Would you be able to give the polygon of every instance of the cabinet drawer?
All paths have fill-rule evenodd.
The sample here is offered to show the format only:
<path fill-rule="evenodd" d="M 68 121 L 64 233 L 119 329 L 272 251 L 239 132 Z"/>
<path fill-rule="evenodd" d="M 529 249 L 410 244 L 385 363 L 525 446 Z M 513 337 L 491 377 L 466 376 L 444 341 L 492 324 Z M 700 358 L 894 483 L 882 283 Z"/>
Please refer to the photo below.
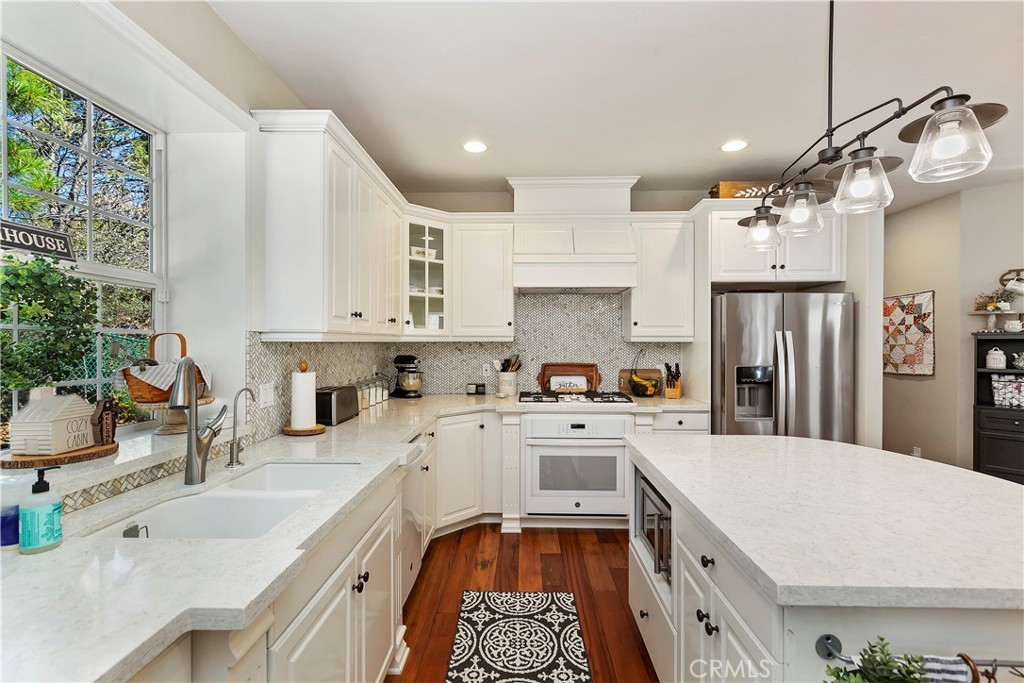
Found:
<path fill-rule="evenodd" d="M 699 412 L 665 412 L 654 414 L 653 419 L 653 429 L 667 431 L 695 431 L 708 432 L 710 424 L 709 413 Z"/>
<path fill-rule="evenodd" d="M 629 580 L 629 603 L 633 618 L 637 625 L 660 681 L 676 681 L 675 666 L 677 655 L 678 640 L 674 626 L 664 609 L 634 549 L 630 545 L 628 574 Z"/>
<path fill-rule="evenodd" d="M 1024 410 L 1018 411 L 1020 413 L 1016 415 L 1004 411 L 986 410 L 979 410 L 979 427 L 983 430 L 990 430 L 1019 433 L 1024 435 Z"/>
<path fill-rule="evenodd" d="M 678 538 L 700 566 L 698 570 L 703 572 L 718 589 L 740 612 L 745 622 L 760 642 L 764 644 L 775 659 L 781 661 L 783 644 L 782 631 L 782 608 L 761 591 L 716 542 L 712 541 L 689 515 L 677 506 L 673 507 L 673 527 Z"/>

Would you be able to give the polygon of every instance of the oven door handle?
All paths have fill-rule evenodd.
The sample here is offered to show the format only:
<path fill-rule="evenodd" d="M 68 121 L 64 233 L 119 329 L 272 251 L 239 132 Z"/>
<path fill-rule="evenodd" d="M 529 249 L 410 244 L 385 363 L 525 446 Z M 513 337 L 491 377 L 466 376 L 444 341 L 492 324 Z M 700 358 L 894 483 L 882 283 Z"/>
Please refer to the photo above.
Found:
<path fill-rule="evenodd" d="M 662 571 L 662 547 L 663 543 L 662 532 L 662 515 L 660 511 L 654 513 L 654 568 L 654 573 L 657 574 Z"/>
<path fill-rule="evenodd" d="M 592 447 L 620 447 L 624 446 L 624 442 L 622 438 L 608 439 L 576 439 L 572 438 L 560 439 L 550 439 L 528 438 L 524 441 L 526 446 L 554 446 L 567 448 Z"/>

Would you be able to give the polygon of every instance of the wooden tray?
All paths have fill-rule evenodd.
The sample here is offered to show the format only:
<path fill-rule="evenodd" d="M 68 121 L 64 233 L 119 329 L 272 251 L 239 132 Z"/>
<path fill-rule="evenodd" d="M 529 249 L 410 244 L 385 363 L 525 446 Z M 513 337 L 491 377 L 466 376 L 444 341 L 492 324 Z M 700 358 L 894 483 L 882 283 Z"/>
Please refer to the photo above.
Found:
<path fill-rule="evenodd" d="M 601 377 L 596 364 L 576 363 L 543 363 L 536 379 L 541 391 L 548 391 L 549 381 L 552 376 L 559 375 L 581 375 L 587 378 L 588 390 L 595 391 L 600 387 Z"/>
<path fill-rule="evenodd" d="M 87 461 L 104 457 L 117 453 L 119 445 L 115 442 L 111 444 L 95 446 L 54 455 L 19 455 L 15 454 L 5 455 L 0 461 L 0 469 L 27 469 L 69 464 Z"/>
<path fill-rule="evenodd" d="M 302 429 L 294 428 L 290 426 L 286 426 L 282 428 L 282 434 L 289 436 L 309 436 L 318 435 L 324 433 L 327 426 L 317 423 L 314 427 Z"/>

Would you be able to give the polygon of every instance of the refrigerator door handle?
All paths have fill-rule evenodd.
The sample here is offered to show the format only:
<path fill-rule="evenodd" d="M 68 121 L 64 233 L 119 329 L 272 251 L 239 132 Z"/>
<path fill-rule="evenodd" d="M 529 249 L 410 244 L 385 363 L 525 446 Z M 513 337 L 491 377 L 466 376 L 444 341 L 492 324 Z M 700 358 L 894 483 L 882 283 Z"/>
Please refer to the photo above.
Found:
<path fill-rule="evenodd" d="M 775 378 L 778 385 L 776 404 L 776 434 L 784 437 L 787 433 L 787 411 L 788 391 L 787 380 L 788 376 L 787 370 L 786 346 L 782 331 L 776 331 L 776 351 L 778 371 Z"/>
<path fill-rule="evenodd" d="M 796 369 L 794 343 L 793 334 L 788 329 L 785 333 L 786 337 L 786 370 L 787 374 L 786 385 L 787 393 L 786 393 L 788 405 L 787 404 L 786 415 L 788 419 L 786 432 L 788 436 L 796 433 L 796 394 L 797 390 L 796 381 Z"/>

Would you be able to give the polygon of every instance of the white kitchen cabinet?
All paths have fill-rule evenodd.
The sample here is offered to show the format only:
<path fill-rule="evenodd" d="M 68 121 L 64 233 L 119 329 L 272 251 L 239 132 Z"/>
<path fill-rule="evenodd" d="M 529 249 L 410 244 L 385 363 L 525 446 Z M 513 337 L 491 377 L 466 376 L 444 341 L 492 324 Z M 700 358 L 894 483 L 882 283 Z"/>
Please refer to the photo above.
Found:
<path fill-rule="evenodd" d="M 259 326 L 263 339 L 271 341 L 318 341 L 386 338 L 400 333 L 398 306 L 398 256 L 401 218 L 389 194 L 367 169 L 373 164 L 365 155 L 362 167 L 350 149 L 359 147 L 333 114 L 326 111 L 254 111 L 261 128 L 262 195 L 264 224 L 261 253 Z"/>
<path fill-rule="evenodd" d="M 445 338 L 451 336 L 451 322 L 448 315 L 449 305 L 450 272 L 448 255 L 450 251 L 450 225 L 414 218 L 407 220 L 403 243 L 404 275 L 404 321 L 403 334 L 407 336 Z"/>
<path fill-rule="evenodd" d="M 706 576 L 700 571 L 681 543 L 675 540 L 673 551 L 677 558 L 675 574 L 678 585 L 678 625 L 680 636 L 680 673 L 678 680 L 703 682 L 711 680 L 708 665 L 711 659 L 711 640 L 704 631 L 703 624 L 699 617 L 711 613 L 711 585 Z"/>
<path fill-rule="evenodd" d="M 778 250 L 761 252 L 747 249 L 744 245 L 747 228 L 738 225 L 738 221 L 752 214 L 752 210 L 710 212 L 711 254 L 711 281 L 716 283 L 835 282 L 845 280 L 845 220 L 829 210 L 821 210 L 825 226 L 817 235 L 799 237 L 784 237 Z"/>
<path fill-rule="evenodd" d="M 483 479 L 482 510 L 486 515 L 490 513 L 498 514 L 502 512 L 503 460 L 503 447 L 502 416 L 495 412 L 485 412 L 481 414 L 482 438 Z"/>
<path fill-rule="evenodd" d="M 628 566 L 628 599 L 630 608 L 660 681 L 679 681 L 676 672 L 678 641 L 677 632 L 671 615 L 663 604 L 658 591 L 652 583 L 650 573 L 642 566 L 651 562 L 650 556 L 630 542 Z M 664 581 L 659 575 L 656 579 L 665 586 Z"/>
<path fill-rule="evenodd" d="M 512 340 L 514 336 L 514 305 L 512 248 L 513 224 L 468 224 L 455 226 L 453 230 L 453 251 L 452 256 L 453 282 L 451 302 L 452 320 L 452 332 L 455 337 L 461 337 Z"/>
<path fill-rule="evenodd" d="M 401 605 L 407 600 L 421 567 L 422 558 L 434 529 L 434 509 L 436 478 L 436 468 L 435 464 L 436 442 L 430 435 L 434 430 L 432 423 L 414 441 L 421 450 L 405 467 L 405 476 L 402 482 L 402 519 L 401 538 L 402 556 L 400 568 Z"/>
<path fill-rule="evenodd" d="M 342 681 L 355 680 L 354 674 L 357 661 L 354 650 L 355 601 L 360 596 L 352 589 L 356 583 L 356 557 L 354 553 L 342 563 L 280 638 L 269 648 L 268 657 L 270 680 L 293 683 Z"/>
<path fill-rule="evenodd" d="M 436 423 L 437 445 L 437 518 L 436 523 L 439 528 L 480 515 L 483 511 L 482 478 L 483 469 L 481 417 L 479 413 L 439 418 Z"/>
<path fill-rule="evenodd" d="M 710 432 L 710 416 L 708 412 L 685 411 L 666 411 L 653 415 L 653 433 L 679 433 L 706 434 Z"/>
<path fill-rule="evenodd" d="M 628 341 L 692 341 L 694 336 L 694 226 L 691 222 L 633 224 L 638 256 L 638 286 L 623 293 L 623 336 Z"/>
<path fill-rule="evenodd" d="M 395 648 L 396 578 L 394 567 L 397 501 L 393 501 L 356 547 L 340 564 L 287 628 L 268 650 L 269 680 L 299 682 L 382 681 Z"/>
<path fill-rule="evenodd" d="M 425 476 L 424 483 L 424 515 L 421 548 L 421 558 L 433 536 L 437 522 L 437 445 L 436 441 L 432 439 L 427 445 L 427 449 L 423 461 L 424 472 Z"/>

